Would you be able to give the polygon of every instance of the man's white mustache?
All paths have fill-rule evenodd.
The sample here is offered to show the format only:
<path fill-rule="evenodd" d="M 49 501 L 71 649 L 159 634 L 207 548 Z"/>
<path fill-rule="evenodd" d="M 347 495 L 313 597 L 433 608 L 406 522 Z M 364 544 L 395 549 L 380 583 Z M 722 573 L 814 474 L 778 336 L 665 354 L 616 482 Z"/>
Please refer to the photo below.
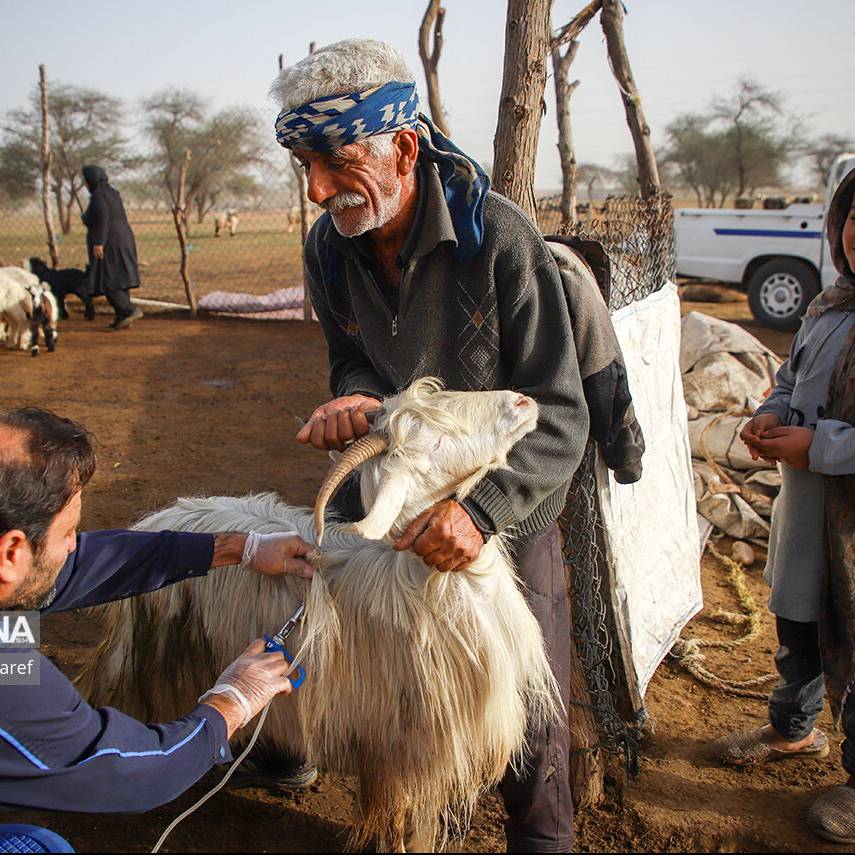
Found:
<path fill-rule="evenodd" d="M 320 207 L 329 212 L 335 214 L 347 209 L 360 206 L 367 202 L 366 198 L 361 194 L 352 192 L 341 192 L 320 203 Z"/>

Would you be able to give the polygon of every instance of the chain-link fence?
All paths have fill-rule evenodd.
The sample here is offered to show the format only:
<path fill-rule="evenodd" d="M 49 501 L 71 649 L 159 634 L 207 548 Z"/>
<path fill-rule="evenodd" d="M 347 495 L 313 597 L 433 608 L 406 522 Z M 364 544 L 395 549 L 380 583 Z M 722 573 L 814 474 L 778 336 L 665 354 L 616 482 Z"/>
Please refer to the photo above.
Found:
<path fill-rule="evenodd" d="M 137 244 L 141 284 L 137 296 L 186 305 L 185 288 L 179 271 L 181 255 L 173 211 L 177 202 L 179 172 L 189 149 L 185 178 L 185 198 L 189 278 L 198 298 L 217 291 L 268 295 L 281 289 L 298 289 L 301 306 L 303 283 L 299 184 L 287 152 L 274 143 L 271 111 L 239 108 L 191 121 L 191 105 L 186 105 L 180 133 L 166 130 L 156 117 L 141 121 L 137 138 L 129 142 L 121 163 L 100 162 L 110 176 L 111 183 L 121 194 Z M 41 178 L 35 176 L 24 191 L 11 196 L 0 187 L 0 266 L 21 266 L 33 255 L 49 261 L 46 230 L 41 208 Z M 63 169 L 60 149 L 54 150 L 51 201 L 61 267 L 87 267 L 86 230 L 80 218 L 89 200 L 78 169 L 84 164 L 82 152 L 74 169 Z M 308 220 L 313 223 L 320 210 L 307 202 Z M 182 105 L 159 105 L 158 110 L 177 109 Z M 72 300 L 69 309 L 80 308 Z"/>
<path fill-rule="evenodd" d="M 621 622 L 616 608 L 613 573 L 609 564 L 597 494 L 596 447 L 590 442 L 572 483 L 565 508 L 559 520 L 564 542 L 564 561 L 571 598 L 575 641 L 591 699 L 601 731 L 602 747 L 609 751 L 624 751 L 629 769 L 633 768 L 636 731 L 645 714 L 628 658 L 629 650 L 621 650 Z M 547 200 L 538 213 L 542 231 L 558 231 L 601 242 L 610 259 L 612 284 L 608 308 L 613 312 L 658 290 L 676 275 L 671 197 L 662 194 L 647 200 L 636 197 L 609 197 L 602 206 L 570 224 L 560 224 L 560 211 L 556 216 L 555 199 Z"/>

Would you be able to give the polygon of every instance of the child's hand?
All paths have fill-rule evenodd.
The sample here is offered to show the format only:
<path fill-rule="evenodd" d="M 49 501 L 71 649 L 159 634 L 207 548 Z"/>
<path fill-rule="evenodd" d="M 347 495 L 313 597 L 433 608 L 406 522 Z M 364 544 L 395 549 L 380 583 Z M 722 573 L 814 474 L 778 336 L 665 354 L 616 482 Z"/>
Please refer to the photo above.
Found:
<path fill-rule="evenodd" d="M 801 427 L 777 427 L 765 431 L 755 444 L 760 456 L 779 459 L 796 469 L 807 469 L 809 465 L 809 453 L 814 434 L 813 429 Z"/>
<path fill-rule="evenodd" d="M 764 436 L 767 431 L 780 427 L 780 420 L 778 416 L 772 413 L 766 413 L 754 417 L 745 424 L 740 433 L 740 438 L 747 447 L 752 459 L 756 460 L 761 456 L 757 447 L 757 442 Z M 763 457 L 770 462 L 775 462 L 777 461 Z"/>

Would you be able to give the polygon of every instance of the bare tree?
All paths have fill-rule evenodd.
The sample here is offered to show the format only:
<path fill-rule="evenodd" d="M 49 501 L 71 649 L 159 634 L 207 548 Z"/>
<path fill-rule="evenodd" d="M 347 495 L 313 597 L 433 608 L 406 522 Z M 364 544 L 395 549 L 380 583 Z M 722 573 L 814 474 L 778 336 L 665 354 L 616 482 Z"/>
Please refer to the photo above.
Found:
<path fill-rule="evenodd" d="M 590 205 L 593 201 L 594 186 L 598 184 L 602 187 L 601 191 L 604 195 L 607 188 L 611 186 L 615 180 L 614 170 L 599 164 L 587 162 L 584 162 L 577 165 L 576 173 L 578 182 L 584 183 L 586 190 L 587 201 Z"/>
<path fill-rule="evenodd" d="M 660 191 L 660 182 L 656 160 L 651 138 L 651 132 L 642 108 L 640 94 L 633 78 L 624 39 L 623 22 L 623 10 L 621 0 L 602 0 L 601 24 L 606 39 L 609 61 L 623 100 L 627 121 L 633 141 L 638 169 L 639 184 L 642 198 L 648 198 Z"/>
<path fill-rule="evenodd" d="M 824 188 L 829 179 L 831 167 L 836 156 L 845 152 L 855 150 L 855 136 L 827 133 L 809 143 L 808 148 L 811 172 L 817 187 Z"/>
<path fill-rule="evenodd" d="M 192 157 L 191 149 L 187 148 L 179 167 L 175 192 L 175 199 L 172 211 L 175 226 L 180 248 L 180 273 L 185 290 L 188 306 L 193 317 L 197 316 L 197 303 L 195 293 L 189 276 L 188 263 L 188 238 L 187 225 L 188 220 L 185 193 L 186 181 L 189 167 Z"/>
<path fill-rule="evenodd" d="M 51 164 L 51 190 L 56 204 L 60 228 L 64 235 L 71 233 L 75 206 L 81 214 L 83 206 L 80 194 L 84 184 L 81 172 L 83 166 L 89 163 L 101 165 L 109 172 L 134 165 L 134 158 L 128 154 L 127 142 L 122 135 L 122 102 L 95 90 L 54 83 L 51 87 L 49 110 Z M 32 196 L 42 171 L 42 112 L 41 93 L 38 87 L 31 93 L 29 107 L 10 111 L 5 116 L 0 157 L 4 167 L 0 171 L 0 180 L 12 179 L 6 190 L 14 197 Z"/>
<path fill-rule="evenodd" d="M 572 39 L 564 53 L 556 46 L 551 51 L 554 77 L 558 131 L 558 147 L 562 176 L 562 194 L 560 206 L 562 223 L 570 222 L 575 219 L 577 188 L 577 165 L 573 143 L 571 115 L 569 101 L 580 80 L 569 81 L 569 69 L 578 50 L 579 42 Z"/>
<path fill-rule="evenodd" d="M 301 233 L 301 259 L 305 250 L 305 245 L 309 230 L 308 217 L 308 189 L 306 176 L 302 166 L 291 150 L 290 155 L 290 162 L 297 184 L 300 213 Z M 308 283 L 304 277 L 303 310 L 303 321 L 312 321 L 312 306 Z M 278 58 L 280 73 L 284 66 L 284 54 L 280 54 Z M 315 52 L 315 41 L 309 43 L 309 55 Z"/>
<path fill-rule="evenodd" d="M 443 44 L 443 26 L 446 9 L 441 6 L 441 0 L 429 0 L 419 31 L 419 53 L 423 66 L 426 80 L 431 117 L 434 124 L 446 136 L 450 135 L 440 96 L 438 73 L 438 65 Z M 431 51 L 430 44 L 430 36 L 431 28 L 433 28 L 433 46 Z"/>
<path fill-rule="evenodd" d="M 729 97 L 715 98 L 712 105 L 712 117 L 721 121 L 729 130 L 729 141 L 736 167 L 736 196 L 744 196 L 746 192 L 768 183 L 774 183 L 775 176 L 759 175 L 775 149 L 781 148 L 781 154 L 789 154 L 795 144 L 795 134 L 777 129 L 775 120 L 783 114 L 781 94 L 766 89 L 752 79 L 742 78 L 738 81 L 736 93 Z"/>
<path fill-rule="evenodd" d="M 547 59 L 551 44 L 549 22 L 551 0 L 508 0 L 506 27 L 503 79 L 495 138 L 493 180 L 495 190 L 518 204 L 532 219 L 536 221 L 536 202 L 534 192 L 535 163 L 541 122 L 545 107 L 544 100 Z"/>
<path fill-rule="evenodd" d="M 49 125 L 48 90 L 45 65 L 39 65 L 41 121 L 42 136 L 41 141 L 42 197 L 42 203 L 43 215 L 47 233 L 48 245 L 53 267 L 57 268 L 59 264 L 59 256 L 50 203 L 51 173 L 51 154 L 49 142 Z"/>
<path fill-rule="evenodd" d="M 178 191 L 181 168 L 186 165 L 184 204 L 181 208 L 188 234 L 190 209 L 196 209 L 197 222 L 201 222 L 225 191 L 241 186 L 240 179 L 248 175 L 247 170 L 263 164 L 261 135 L 256 116 L 249 109 L 237 108 L 223 110 L 208 117 L 205 101 L 195 93 L 179 90 L 165 90 L 142 102 L 146 113 L 145 130 L 154 147 L 154 153 L 149 159 L 153 177 L 165 190 L 173 209 L 178 203 Z M 193 155 L 188 162 L 184 156 L 188 148 Z"/>
<path fill-rule="evenodd" d="M 602 0 L 591 0 L 586 7 L 556 34 L 551 43 L 551 52 L 556 100 L 556 109 L 558 128 L 558 147 L 562 172 L 562 197 L 560 206 L 562 222 L 566 223 L 575 219 L 577 190 L 577 166 L 573 141 L 571 115 L 569 102 L 573 93 L 579 84 L 578 80 L 569 82 L 569 71 L 579 47 L 577 37 L 600 8 Z M 566 49 L 562 54 L 562 48 L 566 44 Z"/>

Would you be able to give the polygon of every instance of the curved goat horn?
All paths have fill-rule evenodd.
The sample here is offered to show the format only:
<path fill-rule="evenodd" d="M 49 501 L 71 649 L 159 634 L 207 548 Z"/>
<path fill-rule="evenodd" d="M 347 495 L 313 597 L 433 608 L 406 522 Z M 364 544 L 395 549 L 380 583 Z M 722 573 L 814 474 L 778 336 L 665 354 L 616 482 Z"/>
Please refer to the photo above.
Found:
<path fill-rule="evenodd" d="M 379 432 L 372 432 L 357 440 L 344 452 L 339 460 L 329 471 L 318 492 L 314 507 L 314 522 L 317 534 L 317 542 L 320 547 L 324 531 L 324 515 L 327 503 L 347 476 L 361 464 L 384 453 L 388 447 L 389 443 L 386 434 Z"/>

